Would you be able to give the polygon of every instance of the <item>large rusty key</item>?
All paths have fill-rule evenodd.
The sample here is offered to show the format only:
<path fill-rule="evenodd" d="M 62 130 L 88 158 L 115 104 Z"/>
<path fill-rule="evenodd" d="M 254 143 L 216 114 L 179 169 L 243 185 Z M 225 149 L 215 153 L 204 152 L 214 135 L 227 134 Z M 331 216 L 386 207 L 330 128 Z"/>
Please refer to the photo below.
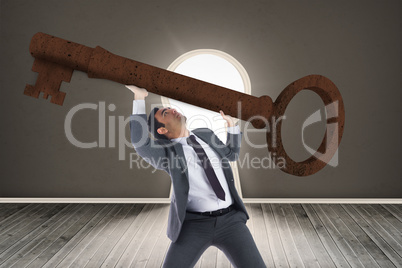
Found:
<path fill-rule="evenodd" d="M 74 69 L 88 73 L 89 78 L 97 78 L 108 79 L 126 85 L 132 84 L 146 89 L 150 92 L 218 112 L 222 110 L 227 114 L 240 119 L 251 122 L 254 127 L 259 129 L 266 128 L 268 148 L 269 152 L 276 154 L 274 162 L 281 157 L 286 161 L 281 170 L 290 174 L 301 176 L 311 175 L 322 169 L 332 158 L 336 152 L 342 137 L 345 117 L 343 99 L 335 84 L 326 77 L 319 75 L 309 75 L 297 80 L 289 85 L 283 90 L 274 103 L 269 96 L 255 97 L 149 65 L 119 56 L 111 53 L 99 46 L 92 48 L 39 32 L 33 36 L 30 45 L 30 53 L 35 59 L 32 70 L 39 73 L 35 86 L 27 85 L 23 94 L 38 98 L 41 92 L 46 100 L 51 95 L 51 103 L 62 105 L 66 94 L 59 91 L 62 80 L 69 83 Z M 316 153 L 306 160 L 299 162 L 292 160 L 285 151 L 282 143 L 281 134 L 282 120 L 274 120 L 283 117 L 287 106 L 293 97 L 302 90 L 311 90 L 320 96 L 325 105 L 327 117 L 327 126 L 324 138 Z"/>

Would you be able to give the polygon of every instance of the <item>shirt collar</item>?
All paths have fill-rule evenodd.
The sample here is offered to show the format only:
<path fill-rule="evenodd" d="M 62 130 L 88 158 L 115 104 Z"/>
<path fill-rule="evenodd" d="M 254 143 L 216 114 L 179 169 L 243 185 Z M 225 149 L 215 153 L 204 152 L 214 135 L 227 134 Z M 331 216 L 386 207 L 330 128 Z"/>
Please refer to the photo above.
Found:
<path fill-rule="evenodd" d="M 196 135 L 191 131 L 189 131 L 189 136 L 181 137 L 173 139 L 170 140 L 176 143 L 180 143 L 184 145 L 188 145 L 187 140 L 187 138 L 191 135 Z"/>

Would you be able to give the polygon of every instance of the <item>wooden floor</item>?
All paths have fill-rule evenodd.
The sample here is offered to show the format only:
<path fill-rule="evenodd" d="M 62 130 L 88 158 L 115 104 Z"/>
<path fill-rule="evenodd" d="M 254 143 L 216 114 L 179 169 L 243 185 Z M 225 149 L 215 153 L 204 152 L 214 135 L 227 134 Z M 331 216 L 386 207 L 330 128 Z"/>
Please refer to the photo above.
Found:
<path fill-rule="evenodd" d="M 168 205 L 164 204 L 0 204 L 0 267 L 50 267 L 161 267 L 165 255 L 170 242 L 166 236 L 166 227 L 168 211 Z M 379 205 L 271 204 L 246 204 L 251 218 L 248 222 L 248 226 L 268 267 L 402 267 L 402 205 Z M 196 267 L 230 267 L 230 264 L 222 252 L 211 246 L 198 261 Z"/>

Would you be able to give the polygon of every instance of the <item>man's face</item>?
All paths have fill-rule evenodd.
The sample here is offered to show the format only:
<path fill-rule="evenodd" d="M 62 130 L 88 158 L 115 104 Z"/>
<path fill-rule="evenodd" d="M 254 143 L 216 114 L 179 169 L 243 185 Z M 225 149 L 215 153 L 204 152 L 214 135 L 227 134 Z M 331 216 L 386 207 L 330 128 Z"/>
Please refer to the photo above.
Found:
<path fill-rule="evenodd" d="M 158 110 L 155 114 L 155 118 L 161 123 L 165 124 L 165 128 L 169 131 L 174 133 L 180 130 L 181 130 L 183 124 L 185 124 L 187 118 L 183 115 L 178 112 L 176 111 L 178 110 L 169 107 L 165 107 Z"/>

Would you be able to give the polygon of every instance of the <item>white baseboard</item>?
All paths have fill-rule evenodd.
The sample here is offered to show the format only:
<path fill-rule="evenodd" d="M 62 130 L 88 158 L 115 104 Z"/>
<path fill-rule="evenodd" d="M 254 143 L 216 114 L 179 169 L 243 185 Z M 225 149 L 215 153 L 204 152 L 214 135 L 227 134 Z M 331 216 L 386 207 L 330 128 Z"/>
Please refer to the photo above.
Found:
<path fill-rule="evenodd" d="M 402 204 L 402 198 L 329 198 L 243 198 L 243 203 L 318 203 L 325 204 L 330 203 L 335 204 Z M 0 198 L 0 203 L 163 203 L 170 204 L 170 198 Z"/>
<path fill-rule="evenodd" d="M 299 203 L 317 204 L 321 203 L 322 204 L 402 204 L 402 199 L 394 198 L 385 199 L 383 198 L 324 198 L 243 198 L 243 203 L 296 203 L 301 204 Z"/>
<path fill-rule="evenodd" d="M 0 203 L 170 203 L 170 198 L 0 198 Z"/>

